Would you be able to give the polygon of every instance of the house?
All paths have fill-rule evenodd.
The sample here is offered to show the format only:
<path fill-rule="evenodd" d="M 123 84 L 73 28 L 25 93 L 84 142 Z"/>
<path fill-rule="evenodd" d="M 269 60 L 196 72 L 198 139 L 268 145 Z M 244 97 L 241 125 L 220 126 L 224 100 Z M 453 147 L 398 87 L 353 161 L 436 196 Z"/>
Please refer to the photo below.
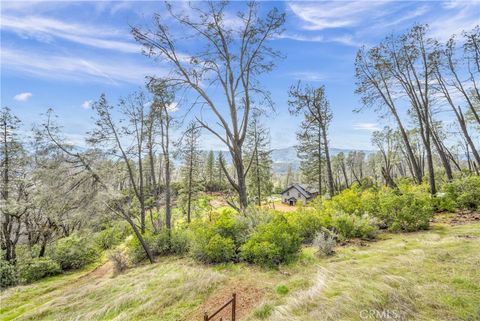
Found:
<path fill-rule="evenodd" d="M 304 185 L 298 184 L 293 184 L 281 192 L 282 202 L 288 204 L 292 206 L 296 204 L 299 201 L 305 204 L 312 200 L 319 194 L 318 190 L 310 188 Z"/>

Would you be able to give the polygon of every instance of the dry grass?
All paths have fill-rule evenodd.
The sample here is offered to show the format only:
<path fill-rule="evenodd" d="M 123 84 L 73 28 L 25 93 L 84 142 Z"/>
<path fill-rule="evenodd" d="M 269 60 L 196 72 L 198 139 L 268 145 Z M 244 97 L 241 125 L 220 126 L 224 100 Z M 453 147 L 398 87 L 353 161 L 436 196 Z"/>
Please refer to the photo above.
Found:
<path fill-rule="evenodd" d="M 371 243 L 366 247 L 348 247 L 339 250 L 335 257 L 320 259 L 318 263 L 322 266 L 309 290 L 293 293 L 285 299 L 287 303 L 275 306 L 269 320 L 333 321 L 376 320 L 409 321 L 414 320 L 433 321 L 480 320 L 480 224 L 450 227 L 437 225 L 432 231 L 407 234 L 388 235 L 384 236 L 385 240 Z M 254 316 L 250 320 L 258 320 Z M 276 302 L 269 302 L 271 306 Z"/>
<path fill-rule="evenodd" d="M 256 291 L 255 301 L 251 304 L 246 300 L 242 307 L 243 320 L 341 321 L 370 320 L 409 321 L 477 321 L 480 311 L 480 224 L 468 224 L 459 226 L 436 225 L 431 231 L 407 234 L 382 235 L 382 240 L 359 247 L 354 245 L 336 249 L 335 256 L 318 258 L 314 248 L 305 248 L 299 260 L 278 270 L 267 270 L 242 264 L 206 266 L 185 258 L 165 257 L 155 264 L 136 267 L 114 277 L 111 263 L 95 269 L 91 267 L 83 271 L 51 277 L 30 285 L 9 289 L 0 294 L 0 320 L 160 320 L 165 321 L 197 319 L 205 309 L 214 309 L 216 299 L 220 306 L 234 288 L 241 289 L 241 295 L 248 296 L 250 291 Z M 396 315 L 381 314 L 392 310 Z"/>

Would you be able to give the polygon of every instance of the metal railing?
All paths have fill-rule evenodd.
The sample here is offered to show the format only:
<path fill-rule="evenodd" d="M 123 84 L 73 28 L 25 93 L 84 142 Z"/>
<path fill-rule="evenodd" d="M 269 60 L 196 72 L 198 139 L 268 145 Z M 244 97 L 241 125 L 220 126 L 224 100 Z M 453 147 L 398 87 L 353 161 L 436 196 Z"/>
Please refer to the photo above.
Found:
<path fill-rule="evenodd" d="M 232 308 L 231 309 L 231 321 L 235 321 L 236 319 L 236 293 L 232 293 L 232 298 L 221 307 L 215 312 L 213 314 L 209 316 L 207 312 L 204 313 L 204 321 L 208 321 L 213 319 L 216 315 L 231 304 Z M 220 321 L 224 320 L 221 317 Z"/>

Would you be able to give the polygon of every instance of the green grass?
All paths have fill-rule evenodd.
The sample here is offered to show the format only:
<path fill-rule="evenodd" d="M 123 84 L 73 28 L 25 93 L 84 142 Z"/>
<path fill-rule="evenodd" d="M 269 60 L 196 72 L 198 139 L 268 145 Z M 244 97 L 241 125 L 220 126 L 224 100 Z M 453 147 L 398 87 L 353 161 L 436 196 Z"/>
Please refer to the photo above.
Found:
<path fill-rule="evenodd" d="M 405 234 L 389 234 L 381 236 L 383 240 L 371 243 L 366 247 L 348 247 L 337 250 L 337 254 L 330 258 L 319 259 L 320 268 L 317 274 L 315 282 L 306 290 L 294 292 L 286 299 L 286 303 L 276 306 L 269 320 L 300 320 L 304 321 L 315 320 L 420 320 L 431 321 L 480 320 L 480 223 L 453 227 L 438 224 L 430 231 Z M 262 319 L 251 316 L 251 320 Z"/>
<path fill-rule="evenodd" d="M 146 265 L 131 269 L 113 278 L 111 271 L 107 273 L 92 272 L 92 266 L 80 271 L 48 278 L 33 284 L 9 289 L 0 294 L 0 320 L 160 320 L 164 321 L 201 319 L 202 304 L 212 295 L 222 291 L 230 293 L 232 287 L 246 285 L 257 289 L 263 294 L 250 311 L 244 311 L 242 320 L 295 320 L 299 321 L 340 320 L 451 321 L 462 320 L 477 321 L 480 313 L 480 223 L 453 227 L 437 224 L 428 231 L 406 234 L 382 234 L 377 242 L 371 242 L 365 247 L 350 246 L 338 248 L 332 257 L 317 258 L 313 248 L 305 247 L 298 260 L 275 270 L 269 270 L 243 264 L 225 264 L 214 266 L 206 266 L 185 258 L 167 257 L 152 265 Z M 385 318 L 386 313 L 390 313 L 391 318 Z"/>

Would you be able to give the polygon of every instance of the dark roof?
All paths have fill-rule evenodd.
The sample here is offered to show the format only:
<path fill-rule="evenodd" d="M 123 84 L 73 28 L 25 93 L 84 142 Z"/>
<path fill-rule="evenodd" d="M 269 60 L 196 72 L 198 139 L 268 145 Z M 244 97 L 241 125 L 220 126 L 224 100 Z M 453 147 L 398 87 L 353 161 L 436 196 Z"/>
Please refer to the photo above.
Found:
<path fill-rule="evenodd" d="M 306 186 L 299 184 L 292 184 L 292 185 L 288 187 L 280 193 L 282 194 L 293 188 L 297 189 L 304 197 L 308 199 L 318 194 L 318 191 L 314 189 L 306 187 Z"/>

